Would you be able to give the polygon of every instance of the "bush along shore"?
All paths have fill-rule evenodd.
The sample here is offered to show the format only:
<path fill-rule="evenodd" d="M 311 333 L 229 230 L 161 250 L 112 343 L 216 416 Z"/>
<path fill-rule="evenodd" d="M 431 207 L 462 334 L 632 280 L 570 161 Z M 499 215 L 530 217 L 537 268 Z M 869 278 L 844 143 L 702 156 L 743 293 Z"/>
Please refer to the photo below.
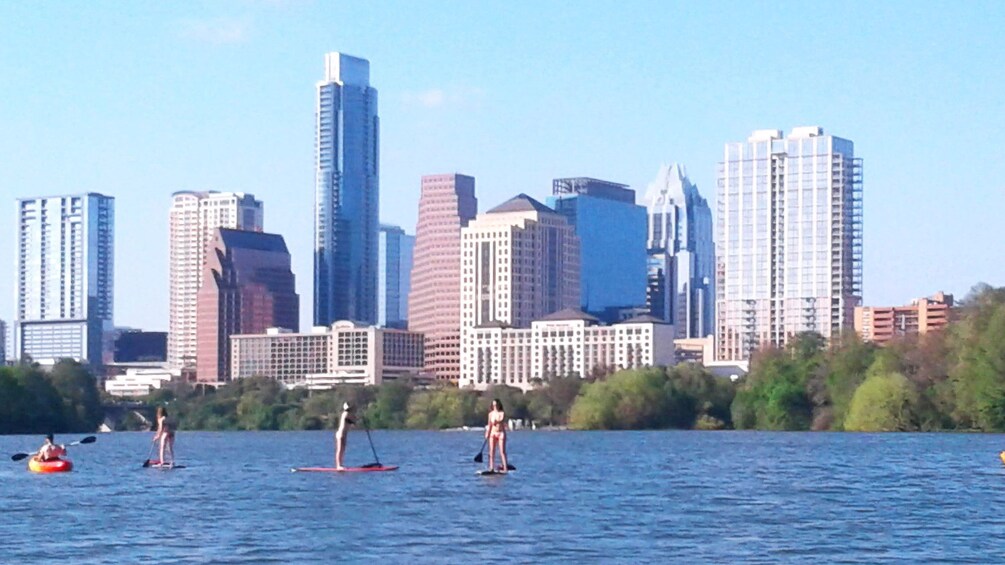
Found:
<path fill-rule="evenodd" d="M 371 387 L 338 387 L 329 391 L 286 390 L 277 382 L 262 378 L 241 379 L 216 390 L 185 385 L 156 392 L 140 401 L 169 408 L 184 430 L 290 430 L 331 429 L 344 401 L 357 406 L 368 427 L 390 429 L 446 429 L 483 426 L 491 398 L 500 398 L 510 418 L 532 422 L 537 426 L 592 430 L 669 429 L 843 430 L 852 431 L 1005 431 L 1005 289 L 979 285 L 961 302 L 945 331 L 906 336 L 881 348 L 861 341 L 852 331 L 827 341 L 815 333 L 798 334 L 783 348 L 762 348 L 752 356 L 750 374 L 736 383 L 712 375 L 701 366 L 686 363 L 671 367 L 619 371 L 607 377 L 584 379 L 574 376 L 550 378 L 529 393 L 502 385 L 480 392 L 449 387 L 422 389 L 403 382 Z M 34 433 L 94 430 L 101 421 L 101 402 L 92 376 L 77 363 L 63 362 L 47 373 L 30 366 L 0 368 L 0 433 Z M 140 418 L 129 417 L 122 424 L 122 429 L 146 429 Z"/>

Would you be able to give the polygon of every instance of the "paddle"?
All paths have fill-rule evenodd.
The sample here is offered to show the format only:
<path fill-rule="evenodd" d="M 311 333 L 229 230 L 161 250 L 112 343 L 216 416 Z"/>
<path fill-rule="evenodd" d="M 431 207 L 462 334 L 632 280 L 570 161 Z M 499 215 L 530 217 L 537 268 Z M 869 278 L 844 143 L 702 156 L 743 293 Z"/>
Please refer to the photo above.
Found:
<path fill-rule="evenodd" d="M 79 440 L 66 445 L 68 446 L 74 446 L 82 444 L 88 444 L 93 443 L 97 440 L 95 436 L 88 436 Z M 20 453 L 14 454 L 11 458 L 12 461 L 19 461 L 37 454 L 37 453 Z"/>
<path fill-rule="evenodd" d="M 367 464 L 362 466 L 362 468 L 367 468 L 382 467 L 374 447 L 367 424 L 365 418 L 361 414 L 360 418 L 364 426 L 366 433 L 375 461 L 374 463 Z"/>
<path fill-rule="evenodd" d="M 478 454 L 473 458 L 474 462 L 478 463 L 482 463 L 484 459 L 483 457 L 483 453 L 488 441 L 488 437 L 486 437 L 484 441 Z M 514 471 L 517 469 L 512 463 L 507 463 L 507 470 Z"/>
<path fill-rule="evenodd" d="M 148 456 L 142 465 L 143 468 L 149 468 L 151 465 L 151 459 L 154 449 L 156 445 L 155 443 L 151 442 L 150 448 L 148 451 Z"/>

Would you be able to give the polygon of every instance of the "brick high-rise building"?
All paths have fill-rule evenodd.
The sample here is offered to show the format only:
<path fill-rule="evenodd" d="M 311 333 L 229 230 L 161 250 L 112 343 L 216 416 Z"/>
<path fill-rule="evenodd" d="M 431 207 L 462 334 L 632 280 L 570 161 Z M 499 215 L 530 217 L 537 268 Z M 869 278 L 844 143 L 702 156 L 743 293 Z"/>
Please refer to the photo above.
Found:
<path fill-rule="evenodd" d="M 422 176 L 410 292 L 408 300 L 408 329 L 425 334 L 425 371 L 434 375 L 437 379 L 457 381 L 460 371 L 460 343 L 461 229 L 476 217 L 475 178 L 460 174 Z"/>
<path fill-rule="evenodd" d="M 944 329 L 950 323 L 953 304 L 953 295 L 940 292 L 931 297 L 915 299 L 910 305 L 898 307 L 894 306 L 884 307 L 876 306 L 855 308 L 854 320 L 855 328 L 863 340 L 882 345 L 898 337 L 923 334 Z"/>
<path fill-rule="evenodd" d="M 217 228 L 226 228 L 261 232 L 263 228 L 263 204 L 252 195 L 241 193 L 199 192 L 182 191 L 174 194 L 170 214 L 170 272 L 168 362 L 174 368 L 194 369 L 196 364 L 196 325 L 197 293 L 201 284 L 206 249 Z"/>
<path fill-rule="evenodd" d="M 198 339 L 196 377 L 198 381 L 209 382 L 229 380 L 231 350 L 229 340 L 231 335 L 264 333 L 269 327 L 280 327 L 299 331 L 299 298 L 295 291 L 295 278 L 291 270 L 291 259 L 283 238 L 279 235 L 220 228 L 216 233 L 207 250 L 201 286 L 198 293 L 197 335 Z"/>

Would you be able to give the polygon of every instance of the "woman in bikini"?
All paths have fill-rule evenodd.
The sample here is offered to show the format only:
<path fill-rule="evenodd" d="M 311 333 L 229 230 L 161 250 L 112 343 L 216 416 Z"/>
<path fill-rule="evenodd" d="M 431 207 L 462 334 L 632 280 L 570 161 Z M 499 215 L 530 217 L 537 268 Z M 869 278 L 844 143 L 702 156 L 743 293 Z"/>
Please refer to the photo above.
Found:
<path fill-rule="evenodd" d="M 164 407 L 158 407 L 156 413 L 157 431 L 152 441 L 155 442 L 160 441 L 158 466 L 174 466 L 174 449 L 175 431 L 176 425 L 174 421 L 168 417 L 168 413 Z M 170 464 L 165 459 L 166 452 L 170 454 Z"/>
<path fill-rule="evenodd" d="M 488 466 L 489 470 L 496 470 L 503 473 L 507 472 L 508 468 L 506 449 L 506 417 L 501 402 L 496 398 L 492 402 L 485 433 L 489 446 L 489 453 Z M 497 469 L 495 466 L 495 453 L 498 448 L 502 466 Z"/>
<path fill-rule="evenodd" d="M 352 416 L 352 406 L 347 402 L 343 404 L 343 411 L 339 420 L 339 425 L 335 435 L 336 445 L 336 456 L 335 461 L 337 470 L 344 470 L 344 458 L 349 428 L 355 421 Z"/>

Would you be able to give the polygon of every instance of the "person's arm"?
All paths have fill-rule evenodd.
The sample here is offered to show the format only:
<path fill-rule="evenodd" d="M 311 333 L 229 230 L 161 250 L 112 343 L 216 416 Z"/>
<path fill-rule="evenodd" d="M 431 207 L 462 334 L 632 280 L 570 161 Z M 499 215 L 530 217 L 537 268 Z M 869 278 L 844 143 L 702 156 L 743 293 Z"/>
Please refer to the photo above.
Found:
<path fill-rule="evenodd" d="M 157 424 L 157 428 L 154 438 L 153 436 L 152 442 L 156 442 L 161 436 L 163 432 L 163 417 L 162 419 L 158 419 Z"/>

